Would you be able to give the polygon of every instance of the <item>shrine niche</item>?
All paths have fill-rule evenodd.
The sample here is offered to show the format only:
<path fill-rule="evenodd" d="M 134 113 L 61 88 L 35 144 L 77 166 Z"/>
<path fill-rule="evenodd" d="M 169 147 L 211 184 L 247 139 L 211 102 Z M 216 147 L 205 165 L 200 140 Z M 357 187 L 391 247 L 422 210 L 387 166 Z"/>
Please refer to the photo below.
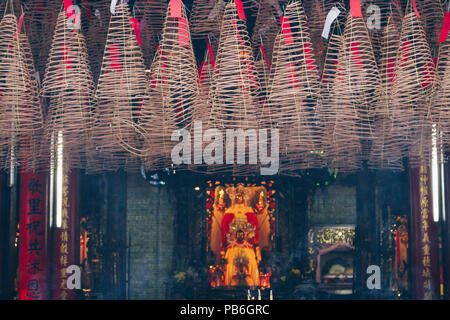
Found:
<path fill-rule="evenodd" d="M 206 209 L 207 209 L 206 228 L 208 242 L 207 249 L 213 257 L 214 264 L 210 266 L 211 288 L 228 288 L 245 287 L 266 289 L 270 287 L 271 269 L 267 267 L 270 254 L 274 247 L 275 227 L 275 205 L 273 185 L 273 181 L 267 182 L 263 181 L 259 184 L 222 184 L 218 182 L 208 182 Z"/>
<path fill-rule="evenodd" d="M 335 226 L 318 226 L 310 229 L 308 236 L 309 268 L 309 272 L 314 275 L 315 281 L 322 291 L 334 294 L 351 294 L 353 283 L 353 269 L 355 248 L 354 245 L 355 231 L 354 226 L 337 225 Z"/>

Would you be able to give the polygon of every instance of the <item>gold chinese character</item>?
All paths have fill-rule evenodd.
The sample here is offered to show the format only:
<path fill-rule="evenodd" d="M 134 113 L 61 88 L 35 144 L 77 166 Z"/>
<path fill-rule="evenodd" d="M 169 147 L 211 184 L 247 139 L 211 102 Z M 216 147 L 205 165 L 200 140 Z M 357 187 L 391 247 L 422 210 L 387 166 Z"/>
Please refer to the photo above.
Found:
<path fill-rule="evenodd" d="M 430 267 L 431 265 L 431 260 L 429 255 L 425 256 L 423 258 L 423 266 L 426 267 Z"/>
<path fill-rule="evenodd" d="M 61 243 L 60 249 L 60 253 L 63 254 L 68 254 L 68 247 L 67 243 Z"/>
<path fill-rule="evenodd" d="M 67 266 L 68 264 L 68 259 L 67 255 L 61 255 L 60 258 L 60 264 L 63 266 Z"/>
<path fill-rule="evenodd" d="M 62 231 L 61 234 L 61 241 L 64 242 L 68 242 L 68 232 L 66 231 Z"/>

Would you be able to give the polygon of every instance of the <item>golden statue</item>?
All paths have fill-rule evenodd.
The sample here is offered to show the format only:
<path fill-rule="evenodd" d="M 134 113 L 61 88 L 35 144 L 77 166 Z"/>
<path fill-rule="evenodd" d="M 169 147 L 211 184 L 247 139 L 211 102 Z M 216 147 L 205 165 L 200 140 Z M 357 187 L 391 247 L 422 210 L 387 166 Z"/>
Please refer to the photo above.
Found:
<path fill-rule="evenodd" d="M 216 263 L 224 262 L 224 286 L 231 286 L 246 285 L 252 287 L 260 286 L 260 278 L 258 266 L 261 259 L 261 242 L 265 245 L 269 242 L 268 237 L 270 233 L 270 226 L 268 222 L 267 213 L 266 193 L 261 188 L 249 187 L 244 187 L 241 183 L 234 187 L 229 187 L 225 189 L 221 186 L 217 187 L 215 193 L 217 196 L 214 206 L 214 212 L 212 229 L 211 234 L 211 249 L 216 255 Z M 252 208 L 250 199 L 256 199 Z M 261 239 L 260 233 L 262 233 L 266 239 Z"/>

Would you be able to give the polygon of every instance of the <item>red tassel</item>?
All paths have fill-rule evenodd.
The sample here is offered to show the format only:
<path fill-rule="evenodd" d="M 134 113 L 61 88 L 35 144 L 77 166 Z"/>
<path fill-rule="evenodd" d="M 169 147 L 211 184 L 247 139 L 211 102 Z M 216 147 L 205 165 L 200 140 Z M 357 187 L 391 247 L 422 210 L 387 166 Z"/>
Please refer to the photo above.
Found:
<path fill-rule="evenodd" d="M 64 0 L 64 5 L 67 18 L 71 18 L 74 14 L 73 6 L 72 1 L 73 0 Z"/>

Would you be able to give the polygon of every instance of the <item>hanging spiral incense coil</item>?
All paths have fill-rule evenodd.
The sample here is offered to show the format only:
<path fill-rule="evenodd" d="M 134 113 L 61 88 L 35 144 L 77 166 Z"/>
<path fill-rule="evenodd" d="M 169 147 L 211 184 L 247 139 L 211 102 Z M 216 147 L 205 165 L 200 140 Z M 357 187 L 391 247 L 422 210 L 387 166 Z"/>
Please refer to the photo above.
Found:
<path fill-rule="evenodd" d="M 329 38 L 328 44 L 323 67 L 321 81 L 321 101 L 319 113 L 320 118 L 325 127 L 325 131 L 327 128 L 328 121 L 334 119 L 333 104 L 331 100 L 331 96 L 332 88 L 338 65 L 338 55 L 343 42 L 343 36 L 336 32 L 332 34 Z M 328 135 L 324 134 L 324 138 L 328 137 Z"/>
<path fill-rule="evenodd" d="M 401 111 L 396 109 L 397 105 L 391 102 L 391 97 L 392 85 L 395 74 L 395 64 L 398 48 L 400 44 L 400 37 L 394 21 L 391 16 L 388 24 L 385 28 L 382 44 L 380 63 L 380 76 L 383 90 L 382 91 L 383 95 L 376 113 L 377 119 L 374 126 L 374 136 L 372 148 L 369 160 L 369 166 L 376 169 L 380 169 L 403 170 L 403 158 L 406 154 L 407 147 L 402 134 L 402 123 L 398 123 L 396 115 Z"/>
<path fill-rule="evenodd" d="M 231 1 L 226 7 L 222 21 L 219 45 L 216 61 L 216 66 L 217 72 L 214 73 L 212 86 L 209 93 L 209 102 L 211 106 L 211 113 L 210 122 L 208 126 L 225 132 L 225 129 L 258 129 L 258 122 L 259 116 L 258 111 L 261 111 L 258 106 L 260 91 L 257 72 L 254 66 L 253 54 L 246 28 L 246 20 L 239 19 L 234 1 Z M 254 168 L 250 166 L 245 166 L 240 169 L 235 169 L 241 174 L 247 169 L 252 173 Z M 209 165 L 208 170 L 217 170 Z M 218 169 L 222 170 L 224 166 L 218 166 Z M 248 157 L 255 156 L 249 152 Z M 227 170 L 231 166 L 225 166 Z"/>
<path fill-rule="evenodd" d="M 61 7 L 62 3 L 60 0 L 51 0 L 47 1 L 29 1 L 23 9 L 27 11 L 24 17 L 24 24 L 29 36 L 31 46 L 33 51 L 35 64 L 36 64 L 36 70 L 41 74 L 41 78 L 44 74 L 48 56 L 51 45 L 52 37 L 59 11 Z"/>
<path fill-rule="evenodd" d="M 129 160 L 130 154 L 125 152 L 124 145 L 139 149 L 140 145 L 139 137 L 133 124 L 139 120 L 147 105 L 148 98 L 145 69 L 142 53 L 133 30 L 127 4 L 120 4 L 115 7 L 115 14 L 111 15 L 101 71 L 96 92 L 96 121 L 92 131 L 93 140 L 98 152 L 98 165 L 102 166 L 102 170 L 115 170 L 126 165 Z"/>
<path fill-rule="evenodd" d="M 208 34 L 212 33 L 218 35 L 221 18 L 225 7 L 225 2 L 221 0 L 217 1 L 211 0 L 195 0 L 193 3 L 190 18 L 190 24 L 191 34 L 193 39 L 204 39 L 208 38 Z"/>
<path fill-rule="evenodd" d="M 171 156 L 171 151 L 176 142 L 171 141 L 171 137 L 174 131 L 178 129 L 175 120 L 174 114 L 171 109 L 164 104 L 164 99 L 162 85 L 166 78 L 166 71 L 164 63 L 164 58 L 161 54 L 161 50 L 158 48 L 149 73 L 148 88 L 149 101 L 147 103 L 147 107 L 143 109 L 142 115 L 139 124 L 139 131 L 144 140 L 142 150 L 138 152 L 147 170 L 159 170 L 168 168 L 172 165 Z"/>
<path fill-rule="evenodd" d="M 344 112 L 335 109 L 335 136 L 337 141 L 333 147 L 338 154 L 341 140 L 344 151 L 347 150 L 345 138 L 347 128 L 348 130 L 348 137 L 351 144 L 359 138 L 362 144 L 361 155 L 355 154 L 358 160 L 360 157 L 367 158 L 369 153 L 375 112 L 379 100 L 381 96 L 380 80 L 377 65 L 373 51 L 371 41 L 363 17 L 354 17 L 349 14 L 345 25 L 343 36 L 343 44 L 338 56 L 338 65 L 339 71 L 334 81 L 332 90 L 333 102 L 340 108 L 350 108 Z M 346 104 L 339 106 L 341 100 Z"/>
<path fill-rule="evenodd" d="M 319 75 L 315 61 L 313 48 L 311 42 L 304 12 L 299 2 L 295 1 L 289 3 L 285 10 L 285 14 L 282 24 L 282 31 L 277 42 L 272 65 L 272 77 L 270 81 L 269 96 L 269 104 L 272 111 L 272 118 L 280 130 L 280 145 L 281 153 L 298 160 L 289 168 L 281 168 L 288 170 L 300 169 L 321 166 L 321 158 L 317 159 L 315 152 L 320 151 L 321 131 L 317 115 L 320 94 Z"/>
<path fill-rule="evenodd" d="M 433 122 L 437 124 L 437 132 L 439 132 L 441 136 L 439 148 L 441 148 L 447 151 L 449 149 L 450 141 L 450 77 L 448 76 L 450 72 L 450 37 L 447 37 L 446 41 L 440 43 L 439 50 L 436 72 L 436 80 L 433 89 L 432 109 L 431 107 Z"/>
<path fill-rule="evenodd" d="M 271 62 L 274 43 L 277 34 L 278 34 L 280 26 L 279 21 L 276 10 L 274 8 L 270 3 L 270 0 L 261 0 L 255 22 L 255 25 L 252 37 L 252 43 L 253 53 L 260 53 L 260 46 L 263 45 L 265 51 L 266 59 Z"/>
<path fill-rule="evenodd" d="M 442 27 L 442 23 L 444 15 L 443 7 L 440 0 L 417 0 L 417 8 L 420 14 L 424 29 L 426 35 L 429 42 L 432 46 L 436 45 Z"/>
<path fill-rule="evenodd" d="M 429 107 L 429 102 L 434 74 L 434 64 L 431 57 L 430 48 L 426 39 L 425 33 L 421 23 L 413 11 L 404 16 L 400 41 L 400 45 L 397 55 L 395 71 L 395 76 L 392 85 L 392 103 L 396 105 L 398 111 L 394 116 L 393 121 L 401 124 L 402 134 L 404 141 L 408 144 L 413 142 L 414 137 L 423 137 L 423 126 L 428 126 L 426 118 L 430 116 Z"/>
<path fill-rule="evenodd" d="M 84 158 L 89 138 L 89 130 L 91 126 L 90 113 L 91 115 L 94 85 L 88 65 L 87 49 L 84 38 L 79 29 L 71 29 L 66 21 L 67 17 L 63 7 L 58 16 L 41 91 L 41 96 L 49 99 L 49 106 L 46 118 L 46 138 L 48 142 L 54 141 L 53 147 L 57 147 L 57 143 L 63 146 L 72 168 L 83 167 L 86 163 Z M 52 149 L 52 153 L 57 151 Z"/>
<path fill-rule="evenodd" d="M 199 93 L 198 82 L 197 67 L 190 35 L 188 22 L 185 9 L 183 4 L 181 10 L 181 17 L 171 17 L 171 6 L 175 5 L 173 0 L 169 5 L 160 44 L 160 51 L 161 59 L 158 60 L 160 64 L 161 73 L 164 77 L 161 82 L 161 88 L 163 96 L 163 104 L 167 111 L 173 113 L 174 120 L 179 127 L 189 127 L 191 122 L 193 111 L 197 97 Z"/>
<path fill-rule="evenodd" d="M 34 146 L 32 139 L 43 127 L 43 118 L 41 108 L 38 97 L 38 90 L 33 68 L 32 58 L 27 50 L 28 43 L 24 43 L 25 39 L 19 33 L 17 20 L 11 9 L 12 5 L 8 1 L 6 11 L 0 23 L 0 105 L 1 109 L 0 118 L 0 168 L 8 168 L 19 165 L 21 161 L 29 160 L 32 163 L 36 162 L 36 154 L 27 154 L 26 151 L 30 149 L 25 147 L 25 142 L 29 145 Z M 30 155 L 29 159 L 25 157 Z"/>

